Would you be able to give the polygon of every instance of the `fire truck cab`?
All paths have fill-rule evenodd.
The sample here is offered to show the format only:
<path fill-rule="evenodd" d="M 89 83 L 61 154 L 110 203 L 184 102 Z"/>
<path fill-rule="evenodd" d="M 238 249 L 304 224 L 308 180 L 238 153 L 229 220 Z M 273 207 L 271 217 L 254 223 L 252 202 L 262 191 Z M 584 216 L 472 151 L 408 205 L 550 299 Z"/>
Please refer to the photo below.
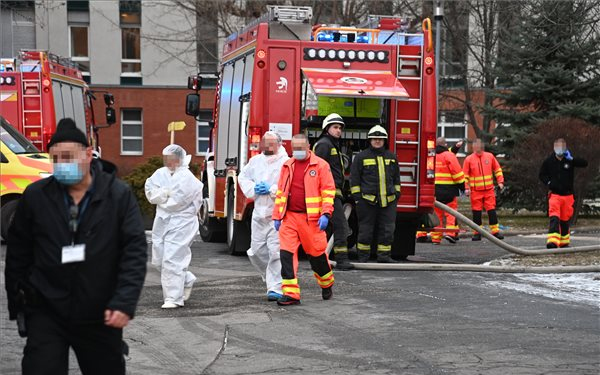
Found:
<path fill-rule="evenodd" d="M 368 147 L 367 132 L 373 125 L 380 124 L 388 130 L 387 147 L 397 155 L 401 176 L 401 197 L 397 205 L 397 223 L 392 256 L 399 258 L 414 254 L 416 229 L 421 217 L 433 210 L 436 121 L 436 84 L 430 19 L 423 20 L 422 32 L 408 33 L 408 23 L 397 17 L 370 16 L 363 26 L 346 27 L 311 24 L 312 12 L 311 7 L 269 6 L 267 14 L 228 38 L 223 50 L 213 116 L 210 148 L 206 156 L 203 178 L 207 189 L 200 217 L 202 238 L 206 241 L 215 240 L 225 234 L 231 253 L 245 252 L 249 248 L 252 201 L 246 198 L 237 186 L 237 175 L 249 158 L 261 152 L 260 147 L 261 136 L 268 130 L 276 131 L 282 138 L 286 148 L 290 153 L 290 140 L 295 133 L 306 133 L 313 145 L 322 133 L 321 127 L 324 117 L 334 112 L 342 116 L 346 124 L 340 144 L 348 165 L 357 153 Z M 197 94 L 189 94 L 187 114 L 197 115 L 194 105 L 197 101 Z M 200 90 L 200 80 L 191 76 L 189 88 Z"/>
<path fill-rule="evenodd" d="M 73 118 L 80 129 L 87 135 L 91 145 L 98 151 L 96 122 L 94 118 L 91 100 L 95 99 L 76 64 L 69 59 L 59 57 L 44 51 L 21 51 L 17 58 L 0 58 L 0 114 L 39 149 L 45 152 L 47 144 L 55 131 L 57 122 L 61 119 L 67 117 Z M 105 95 L 107 124 L 115 123 L 115 111 L 111 106 L 114 102 L 111 94 Z"/>

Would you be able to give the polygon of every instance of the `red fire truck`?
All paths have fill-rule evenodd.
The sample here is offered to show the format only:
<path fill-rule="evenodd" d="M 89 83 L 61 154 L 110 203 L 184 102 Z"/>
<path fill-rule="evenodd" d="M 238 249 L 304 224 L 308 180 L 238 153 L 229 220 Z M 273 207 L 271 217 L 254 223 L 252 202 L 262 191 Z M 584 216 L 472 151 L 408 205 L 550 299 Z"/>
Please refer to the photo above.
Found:
<path fill-rule="evenodd" d="M 223 49 L 213 117 L 209 123 L 212 129 L 210 148 L 206 155 L 203 179 L 207 190 L 201 216 L 201 236 L 206 241 L 214 241 L 225 235 L 231 252 L 240 253 L 248 249 L 252 201 L 245 198 L 237 186 L 237 174 L 249 158 L 260 152 L 260 136 L 269 129 L 280 134 L 289 153 L 292 134 L 306 133 L 313 144 L 321 133 L 322 119 L 332 112 L 342 115 L 346 124 L 341 141 L 342 149 L 349 162 L 355 154 L 368 147 L 367 132 L 374 124 L 382 124 L 389 132 L 388 147 L 397 154 L 401 175 L 402 195 L 397 205 L 397 223 L 392 256 L 399 258 L 414 254 L 416 229 L 421 218 L 432 210 L 434 202 L 434 180 L 436 121 L 436 94 L 434 60 L 430 19 L 423 20 L 422 32 L 408 33 L 406 22 L 396 17 L 370 16 L 365 24 L 359 27 L 311 25 L 312 11 L 310 7 L 270 6 L 267 14 L 228 38 Z M 186 105 L 188 114 L 197 115 L 198 94 L 189 94 Z M 190 77 L 189 88 L 200 90 L 202 76 Z"/>
<path fill-rule="evenodd" d="M 1 58 L 0 63 L 0 114 L 39 149 L 45 151 L 48 142 L 55 131 L 58 120 L 67 117 L 73 118 L 80 129 L 88 136 L 91 145 L 98 150 L 94 115 L 91 102 L 94 98 L 82 76 L 77 64 L 67 59 L 42 51 L 21 51 L 17 58 Z M 107 105 L 107 124 L 115 123 L 115 110 L 109 106 L 113 105 L 112 95 L 108 94 L 104 98 Z"/>

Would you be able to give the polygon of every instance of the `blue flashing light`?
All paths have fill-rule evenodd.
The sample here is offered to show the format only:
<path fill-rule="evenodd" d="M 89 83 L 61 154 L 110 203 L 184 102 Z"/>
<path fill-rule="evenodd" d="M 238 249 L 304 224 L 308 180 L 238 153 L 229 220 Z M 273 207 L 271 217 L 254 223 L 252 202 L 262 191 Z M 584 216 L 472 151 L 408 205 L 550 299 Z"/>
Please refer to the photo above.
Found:
<path fill-rule="evenodd" d="M 369 43 L 369 36 L 363 35 L 365 36 L 357 36 L 356 41 L 356 43 Z"/>
<path fill-rule="evenodd" d="M 332 42 L 333 40 L 333 35 L 325 33 L 326 32 L 321 32 L 317 34 L 317 40 L 319 41 Z"/>

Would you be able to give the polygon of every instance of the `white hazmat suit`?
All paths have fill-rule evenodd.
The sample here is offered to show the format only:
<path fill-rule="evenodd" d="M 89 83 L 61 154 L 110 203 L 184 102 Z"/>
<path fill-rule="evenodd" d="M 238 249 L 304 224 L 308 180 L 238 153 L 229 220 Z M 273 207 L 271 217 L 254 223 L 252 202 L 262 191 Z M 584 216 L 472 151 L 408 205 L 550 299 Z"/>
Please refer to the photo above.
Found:
<path fill-rule="evenodd" d="M 145 183 L 145 193 L 149 202 L 157 205 L 155 218 L 152 231 L 152 264 L 158 268 L 161 273 L 161 280 L 164 302 L 163 308 L 183 306 L 186 293 L 188 297 L 196 277 L 188 269 L 191 259 L 191 251 L 190 246 L 198 232 L 199 226 L 197 214 L 201 206 L 203 184 L 191 173 L 188 167 L 191 157 L 187 155 L 184 149 L 177 145 L 169 145 L 163 151 L 163 155 L 175 155 L 180 162 L 173 170 L 165 166 L 157 170 Z"/>
<path fill-rule="evenodd" d="M 289 158 L 284 148 L 280 147 L 276 154 L 266 155 L 262 153 L 251 158 L 247 165 L 243 167 L 238 177 L 240 188 L 246 197 L 254 199 L 254 207 L 251 226 L 251 247 L 247 252 L 250 261 L 261 275 L 266 284 L 268 292 L 282 293 L 282 285 L 279 236 L 273 225 L 272 214 L 277 188 L 277 184 L 282 166 Z M 255 195 L 255 186 L 262 182 L 269 184 L 269 194 L 261 195 Z"/>

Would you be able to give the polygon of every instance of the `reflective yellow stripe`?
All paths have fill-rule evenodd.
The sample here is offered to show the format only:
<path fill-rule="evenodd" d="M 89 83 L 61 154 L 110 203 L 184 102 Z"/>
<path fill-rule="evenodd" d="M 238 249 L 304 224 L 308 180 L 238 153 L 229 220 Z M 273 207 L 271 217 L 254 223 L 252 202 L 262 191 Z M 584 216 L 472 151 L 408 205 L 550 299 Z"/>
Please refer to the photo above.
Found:
<path fill-rule="evenodd" d="M 363 162 L 363 166 L 376 165 L 376 163 L 375 159 L 364 159 Z"/>
<path fill-rule="evenodd" d="M 321 208 L 320 207 L 318 208 L 307 208 L 307 214 L 313 214 L 317 213 L 317 214 L 321 212 Z"/>
<path fill-rule="evenodd" d="M 275 204 L 285 203 L 287 201 L 287 197 L 279 197 L 275 199 Z"/>
<path fill-rule="evenodd" d="M 390 203 L 394 201 L 396 197 L 395 195 L 390 195 L 388 196 L 387 197 L 388 203 Z"/>
<path fill-rule="evenodd" d="M 379 179 L 379 192 L 381 200 L 381 203 L 382 207 L 386 207 L 388 203 L 388 201 L 384 198 L 386 195 L 386 183 L 385 168 L 384 161 L 383 157 L 379 156 L 378 155 L 377 159 Z"/>
<path fill-rule="evenodd" d="M 323 200 L 322 199 L 321 197 L 312 197 L 308 198 L 305 198 L 305 202 L 308 203 L 319 203 Z"/>
<path fill-rule="evenodd" d="M 452 181 L 436 180 L 435 183 L 437 185 L 453 185 L 457 183 L 457 182 Z"/>
<path fill-rule="evenodd" d="M 472 179 L 477 181 L 481 181 L 487 179 L 492 179 L 493 176 L 491 175 L 485 175 L 486 176 L 469 177 Z"/>
<path fill-rule="evenodd" d="M 442 173 L 436 172 L 435 175 L 436 178 L 441 177 L 448 177 L 448 178 L 452 177 L 450 173 Z"/>
<path fill-rule="evenodd" d="M 332 148 L 330 154 L 331 155 L 338 155 L 338 153 L 336 149 L 334 148 Z"/>
<path fill-rule="evenodd" d="M 284 207 L 279 207 L 279 213 L 282 213 L 284 211 Z"/>
<path fill-rule="evenodd" d="M 343 246 L 333 247 L 334 253 L 344 253 L 348 252 L 348 248 L 345 246 Z"/>
<path fill-rule="evenodd" d="M 322 276 L 320 276 L 315 273 L 315 275 L 316 275 L 321 279 L 326 279 L 332 276 L 333 276 L 333 271 L 331 271 L 326 274 Z"/>
<path fill-rule="evenodd" d="M 351 193 L 356 194 L 354 193 L 359 193 L 360 191 L 360 186 L 352 186 L 350 190 L 351 190 Z"/>
<path fill-rule="evenodd" d="M 283 193 L 281 190 L 277 190 L 276 194 L 279 195 Z"/>
<path fill-rule="evenodd" d="M 357 249 L 363 251 L 370 251 L 371 247 L 370 245 L 366 244 L 358 243 L 357 245 Z"/>
<path fill-rule="evenodd" d="M 378 245 L 377 249 L 380 251 L 391 251 L 391 245 Z"/>
<path fill-rule="evenodd" d="M 372 202 L 375 201 L 376 197 L 374 195 L 364 194 L 362 196 L 363 198 Z"/>
<path fill-rule="evenodd" d="M 342 195 L 342 190 L 340 189 L 336 189 L 336 195 L 338 196 L 342 196 L 343 194 Z"/>
<path fill-rule="evenodd" d="M 335 196 L 336 191 L 334 190 L 322 190 L 322 195 L 328 195 Z"/>
<path fill-rule="evenodd" d="M 282 281 L 282 285 L 297 285 L 298 283 L 298 279 L 296 278 L 294 279 L 283 279 Z"/>
<path fill-rule="evenodd" d="M 455 174 L 451 176 L 453 179 L 464 178 L 464 173 L 462 172 Z"/>
<path fill-rule="evenodd" d="M 298 287 L 296 287 L 282 286 L 282 291 L 285 293 L 295 293 L 299 294 L 300 292 L 300 288 Z"/>
<path fill-rule="evenodd" d="M 395 185 L 395 187 L 394 185 L 395 189 L 397 192 L 401 192 L 401 185 Z"/>
<path fill-rule="evenodd" d="M 334 203 L 334 198 L 323 198 L 322 202 L 325 203 L 335 204 Z"/>

